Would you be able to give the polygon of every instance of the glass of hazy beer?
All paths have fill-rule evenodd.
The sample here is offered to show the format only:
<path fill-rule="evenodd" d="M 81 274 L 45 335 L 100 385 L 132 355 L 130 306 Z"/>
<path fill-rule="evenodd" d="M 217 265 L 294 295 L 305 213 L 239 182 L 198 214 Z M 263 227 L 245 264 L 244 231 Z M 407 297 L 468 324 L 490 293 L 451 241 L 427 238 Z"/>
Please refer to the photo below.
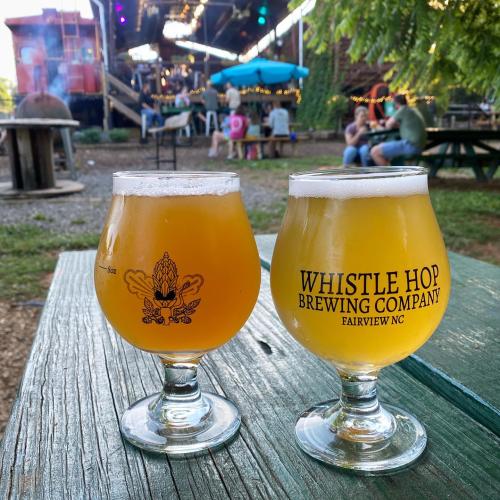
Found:
<path fill-rule="evenodd" d="M 332 363 L 340 376 L 342 388 L 340 399 L 317 404 L 299 417 L 295 428 L 297 441 L 303 450 L 319 460 L 344 468 L 366 473 L 386 472 L 404 467 L 418 458 L 426 446 L 426 433 L 422 425 L 408 412 L 390 405 L 381 406 L 377 398 L 376 383 L 380 369 L 405 358 L 425 343 L 440 323 L 447 305 L 450 287 L 450 273 L 445 246 L 429 199 L 426 170 L 418 167 L 393 167 L 389 168 L 351 168 L 290 175 L 288 206 L 274 250 L 271 269 L 271 290 L 278 314 L 291 334 L 309 350 Z"/>
<path fill-rule="evenodd" d="M 200 391 L 197 380 L 197 367 L 204 354 L 223 345 L 237 333 L 249 317 L 256 301 L 260 284 L 260 263 L 254 238 L 240 195 L 238 175 L 233 173 L 201 172 L 118 172 L 113 175 L 113 197 L 97 253 L 94 274 L 97 296 L 103 312 L 117 333 L 138 349 L 159 355 L 165 374 L 164 390 L 134 403 L 121 417 L 121 433 L 133 444 L 146 450 L 178 455 L 190 454 L 217 447 L 231 438 L 239 430 L 240 416 L 235 405 L 224 397 Z"/>

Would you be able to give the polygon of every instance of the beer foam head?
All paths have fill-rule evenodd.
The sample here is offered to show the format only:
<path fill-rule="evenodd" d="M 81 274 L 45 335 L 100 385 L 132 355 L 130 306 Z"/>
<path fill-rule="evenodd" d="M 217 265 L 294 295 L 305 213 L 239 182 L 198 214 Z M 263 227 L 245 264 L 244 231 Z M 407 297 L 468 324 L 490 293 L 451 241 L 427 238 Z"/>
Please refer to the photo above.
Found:
<path fill-rule="evenodd" d="M 183 172 L 161 171 L 126 171 L 113 173 L 113 194 L 157 197 L 162 196 L 179 196 L 216 195 L 221 196 L 233 192 L 238 192 L 240 187 L 238 174 L 228 172 Z"/>
<path fill-rule="evenodd" d="M 405 196 L 428 193 L 426 169 L 419 167 L 392 167 L 378 168 L 365 167 L 361 168 L 346 168 L 335 170 L 309 172 L 290 175 L 289 192 L 290 196 L 295 197 L 333 198 L 341 199 L 356 198 Z"/>

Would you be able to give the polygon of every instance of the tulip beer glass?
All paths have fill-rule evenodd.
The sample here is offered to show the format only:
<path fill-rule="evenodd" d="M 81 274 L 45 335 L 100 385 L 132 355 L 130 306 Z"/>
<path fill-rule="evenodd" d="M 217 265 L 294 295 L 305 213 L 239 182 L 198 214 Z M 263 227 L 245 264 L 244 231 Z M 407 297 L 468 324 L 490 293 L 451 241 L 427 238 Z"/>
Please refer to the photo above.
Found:
<path fill-rule="evenodd" d="M 232 402 L 215 394 L 200 392 L 196 377 L 198 364 L 203 355 L 230 340 L 247 320 L 256 301 L 260 283 L 260 264 L 255 243 L 240 195 L 238 175 L 230 173 L 200 172 L 118 172 L 113 175 L 113 198 L 99 245 L 95 266 L 95 286 L 101 308 L 114 329 L 126 340 L 137 348 L 159 355 L 165 371 L 163 392 L 145 398 L 132 405 L 121 418 L 121 431 L 130 442 L 143 449 L 174 454 L 189 454 L 216 447 L 226 441 L 237 432 L 240 422 L 239 412 Z"/>
<path fill-rule="evenodd" d="M 287 210 L 276 244 L 271 265 L 271 284 L 273 299 L 280 317 L 291 334 L 307 348 L 336 366 L 343 387 L 340 400 L 318 404 L 300 416 L 296 425 L 296 437 L 301 448 L 315 458 L 340 467 L 367 473 L 385 472 L 401 468 L 415 460 L 425 449 L 427 435 L 422 425 L 409 413 L 391 405 L 380 406 L 376 393 L 376 383 L 379 370 L 408 356 L 424 344 L 437 327 L 446 309 L 450 286 L 450 274 L 446 251 L 429 198 L 426 171 L 417 167 L 394 167 L 390 168 L 356 168 L 291 175 Z"/>

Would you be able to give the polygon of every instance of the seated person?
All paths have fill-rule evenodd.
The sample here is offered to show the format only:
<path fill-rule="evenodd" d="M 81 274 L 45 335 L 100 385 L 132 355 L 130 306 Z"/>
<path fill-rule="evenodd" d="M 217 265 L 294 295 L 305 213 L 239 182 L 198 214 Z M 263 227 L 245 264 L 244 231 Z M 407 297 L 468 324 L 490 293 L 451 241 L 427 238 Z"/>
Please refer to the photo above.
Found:
<path fill-rule="evenodd" d="M 240 104 L 230 116 L 230 132 L 229 136 L 230 140 L 229 146 L 228 159 L 233 159 L 233 150 L 234 146 L 233 141 L 245 138 L 245 136 L 248 125 L 248 118 L 246 117 L 244 109 Z"/>
<path fill-rule="evenodd" d="M 289 137 L 290 132 L 289 127 L 289 114 L 287 110 L 281 107 L 281 102 L 277 100 L 273 102 L 273 108 L 269 115 L 268 123 L 271 130 L 271 137 Z M 272 158 L 277 156 L 276 152 L 275 143 L 271 141 L 270 144 L 270 157 Z M 282 151 L 283 143 L 280 141 L 280 154 Z"/>
<path fill-rule="evenodd" d="M 176 94 L 175 99 L 175 108 L 182 108 L 189 107 L 190 105 L 190 101 L 189 94 L 187 86 L 183 86 L 179 93 Z"/>
<path fill-rule="evenodd" d="M 259 116 L 257 112 L 253 111 L 250 115 L 248 127 L 246 133 L 246 139 L 260 138 L 261 134 L 261 128 Z M 254 160 L 257 158 L 261 158 L 260 145 L 259 143 L 251 143 L 247 144 L 246 151 L 246 158 L 249 160 Z"/>
<path fill-rule="evenodd" d="M 369 130 L 367 123 L 368 117 L 368 109 L 363 106 L 359 106 L 355 109 L 354 116 L 354 121 L 347 126 L 345 130 L 345 140 L 347 145 L 343 154 L 343 165 L 346 166 L 359 163 L 363 166 L 368 166 L 370 159 L 370 150 L 367 139 L 365 135 Z"/>
<path fill-rule="evenodd" d="M 212 136 L 211 146 L 208 153 L 209 158 L 216 158 L 218 155 L 220 143 L 223 141 L 230 141 L 230 129 L 231 131 L 230 123 L 230 119 L 229 115 L 222 115 L 223 119 L 221 125 L 221 131 L 215 129 Z"/>
<path fill-rule="evenodd" d="M 396 112 L 386 123 L 386 128 L 390 129 L 399 128 L 401 140 L 387 141 L 377 145 L 371 149 L 371 156 L 377 165 L 382 166 L 389 165 L 391 159 L 401 156 L 411 156 L 420 154 L 426 143 L 426 136 L 425 123 L 420 113 L 416 109 L 408 107 L 406 97 L 400 94 L 393 97 L 394 101 Z"/>
<path fill-rule="evenodd" d="M 163 116 L 159 112 L 151 95 L 150 86 L 149 82 L 145 81 L 142 86 L 142 89 L 139 96 L 139 101 L 141 108 L 141 115 L 145 116 L 146 122 L 146 130 L 152 127 L 154 122 L 157 122 L 158 126 L 162 126 L 164 122 Z M 143 129 L 143 138 L 145 138 L 144 134 L 145 132 Z"/>

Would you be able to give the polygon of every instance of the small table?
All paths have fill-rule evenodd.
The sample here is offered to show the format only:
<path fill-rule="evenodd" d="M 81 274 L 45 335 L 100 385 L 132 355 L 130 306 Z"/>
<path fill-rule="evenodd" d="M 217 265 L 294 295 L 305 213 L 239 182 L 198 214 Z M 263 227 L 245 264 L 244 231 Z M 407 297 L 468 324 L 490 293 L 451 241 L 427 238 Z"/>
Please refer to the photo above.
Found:
<path fill-rule="evenodd" d="M 11 168 L 12 188 L 17 191 L 28 192 L 39 190 L 54 190 L 56 183 L 54 172 L 53 149 L 53 128 L 61 129 L 64 146 L 71 172 L 74 178 L 74 163 L 69 128 L 79 127 L 79 122 L 74 120 L 58 119 L 36 119 L 26 118 L 24 119 L 16 119 L 0 120 L 0 128 L 7 128 L 7 147 Z"/>
<path fill-rule="evenodd" d="M 60 257 L 26 369 L 0 449 L 0 498 L 214 499 L 245 499 L 410 498 L 498 498 L 500 487 L 498 361 L 500 318 L 500 268 L 451 253 L 453 292 L 445 319 L 431 340 L 414 356 L 404 362 L 381 371 L 380 396 L 414 413 L 425 424 L 429 439 L 427 450 L 414 466 L 393 476 L 363 477 L 348 474 L 314 460 L 299 449 L 294 438 L 294 425 L 298 414 L 315 403 L 331 398 L 340 388 L 333 367 L 307 351 L 288 334 L 278 318 L 271 298 L 268 268 L 276 236 L 257 236 L 262 265 L 262 285 L 257 305 L 241 333 L 229 343 L 204 357 L 199 376 L 202 387 L 233 399 L 242 413 L 242 426 L 236 439 L 221 449 L 202 456 L 179 460 L 144 452 L 123 441 L 118 424 L 121 414 L 131 403 L 158 390 L 161 384 L 160 364 L 155 356 L 135 349 L 113 332 L 97 304 L 92 277 L 95 251 L 65 252 Z"/>

